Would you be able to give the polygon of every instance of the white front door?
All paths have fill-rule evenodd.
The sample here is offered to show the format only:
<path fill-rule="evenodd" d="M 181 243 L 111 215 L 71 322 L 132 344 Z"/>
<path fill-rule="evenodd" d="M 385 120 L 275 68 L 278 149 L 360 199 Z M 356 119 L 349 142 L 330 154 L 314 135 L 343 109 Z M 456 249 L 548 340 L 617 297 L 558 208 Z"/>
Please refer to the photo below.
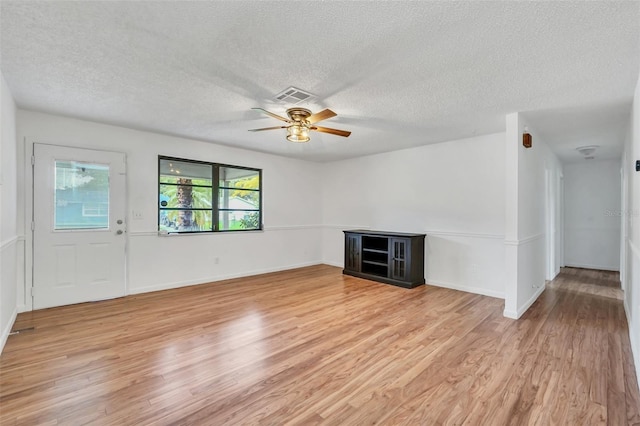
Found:
<path fill-rule="evenodd" d="M 126 168 L 125 155 L 121 153 L 39 144 L 34 144 L 33 281 L 33 308 L 37 309 L 120 297 L 125 295 Z"/>

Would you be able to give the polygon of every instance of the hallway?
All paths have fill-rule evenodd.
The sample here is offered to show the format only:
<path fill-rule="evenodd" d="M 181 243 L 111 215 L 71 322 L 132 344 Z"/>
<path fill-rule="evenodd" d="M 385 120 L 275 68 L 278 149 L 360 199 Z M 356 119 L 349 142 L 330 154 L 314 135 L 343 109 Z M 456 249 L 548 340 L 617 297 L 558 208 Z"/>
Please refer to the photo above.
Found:
<path fill-rule="evenodd" d="M 618 272 L 587 269 L 582 268 L 564 267 L 555 279 L 546 285 L 550 288 L 558 290 L 585 294 L 604 297 L 623 301 L 624 294 L 620 286 L 620 277 Z"/>

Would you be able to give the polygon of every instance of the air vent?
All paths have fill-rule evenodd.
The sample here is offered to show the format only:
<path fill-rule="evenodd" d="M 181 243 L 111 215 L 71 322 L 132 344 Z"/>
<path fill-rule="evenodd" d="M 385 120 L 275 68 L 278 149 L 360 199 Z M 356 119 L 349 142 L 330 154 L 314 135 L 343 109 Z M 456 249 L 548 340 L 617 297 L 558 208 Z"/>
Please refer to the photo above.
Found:
<path fill-rule="evenodd" d="M 290 87 L 275 96 L 275 99 L 283 103 L 292 104 L 297 104 L 315 98 L 315 96 L 307 92 L 294 87 Z"/>

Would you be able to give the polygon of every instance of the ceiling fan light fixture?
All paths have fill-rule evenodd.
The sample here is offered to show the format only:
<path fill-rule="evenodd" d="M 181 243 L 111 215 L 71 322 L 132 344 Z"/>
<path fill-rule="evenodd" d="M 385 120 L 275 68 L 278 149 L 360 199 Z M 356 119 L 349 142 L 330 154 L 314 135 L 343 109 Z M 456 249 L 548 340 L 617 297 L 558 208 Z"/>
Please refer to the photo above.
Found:
<path fill-rule="evenodd" d="M 308 127 L 302 124 L 293 124 L 287 128 L 287 140 L 291 142 L 302 143 L 307 142 L 310 140 Z"/>
<path fill-rule="evenodd" d="M 308 109 L 295 107 L 287 109 L 288 118 L 283 117 L 268 111 L 262 108 L 256 107 L 254 109 L 259 111 L 276 119 L 287 123 L 287 126 L 278 126 L 254 129 L 249 129 L 249 131 L 254 132 L 279 129 L 287 129 L 287 134 L 286 139 L 291 142 L 300 143 L 304 143 L 310 141 L 309 132 L 314 131 L 345 137 L 349 136 L 352 132 L 343 130 L 319 126 L 314 125 L 316 123 L 336 116 L 337 114 L 329 109 L 326 109 L 313 114 Z"/>

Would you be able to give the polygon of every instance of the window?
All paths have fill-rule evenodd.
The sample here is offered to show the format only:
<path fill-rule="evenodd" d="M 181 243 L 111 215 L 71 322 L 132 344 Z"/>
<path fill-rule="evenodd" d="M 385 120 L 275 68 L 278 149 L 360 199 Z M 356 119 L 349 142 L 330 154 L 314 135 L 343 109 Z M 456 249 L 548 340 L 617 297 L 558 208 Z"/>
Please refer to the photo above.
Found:
<path fill-rule="evenodd" d="M 158 230 L 172 233 L 185 233 L 258 230 L 262 229 L 262 220 L 261 207 L 262 203 L 261 178 L 261 170 L 257 169 L 159 156 L 159 202 Z"/>

